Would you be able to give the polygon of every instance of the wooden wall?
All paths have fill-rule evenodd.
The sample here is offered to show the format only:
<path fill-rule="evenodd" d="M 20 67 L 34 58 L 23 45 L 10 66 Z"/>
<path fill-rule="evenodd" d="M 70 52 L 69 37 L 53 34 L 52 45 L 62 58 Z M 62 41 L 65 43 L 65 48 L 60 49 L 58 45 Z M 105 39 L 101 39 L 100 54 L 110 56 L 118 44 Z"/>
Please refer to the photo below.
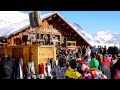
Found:
<path fill-rule="evenodd" d="M 60 42 L 61 40 L 61 36 L 62 34 L 58 31 L 60 30 L 58 30 L 51 25 L 49 25 L 49 23 L 45 20 L 44 20 L 41 26 L 41 27 L 38 28 L 37 32 L 40 34 L 49 34 L 51 39 L 52 35 L 59 35 L 60 37 Z M 29 28 L 25 30 L 15 35 L 14 35 L 8 39 L 8 45 L 6 46 L 16 46 L 14 41 L 15 41 L 16 38 L 20 38 L 22 40 L 23 35 L 28 35 L 26 34 L 31 33 L 35 31 L 35 29 L 31 28 Z M 56 32 L 45 32 L 46 29 L 52 30 L 56 30 Z"/>
<path fill-rule="evenodd" d="M 37 32 L 40 34 L 49 34 L 51 39 L 52 35 L 59 35 L 60 37 L 60 44 L 64 43 L 63 42 L 63 40 L 62 36 L 66 36 L 68 41 L 72 41 L 75 40 L 76 41 L 76 45 L 78 46 L 87 45 L 89 44 L 79 36 L 69 25 L 66 25 L 68 24 L 63 21 L 65 20 L 63 20 L 58 16 L 56 14 L 56 17 L 52 17 L 55 15 L 51 16 L 52 20 L 52 24 L 51 22 L 50 24 L 51 21 L 49 21 L 49 18 L 48 18 L 43 21 L 41 26 L 39 27 Z M 13 36 L 9 39 L 8 40 L 9 44 L 8 42 L 8 46 L 15 46 L 14 40 L 17 38 L 23 39 L 22 38 L 23 35 L 28 35 L 26 34 L 34 32 L 35 29 L 29 28 Z M 45 32 L 45 29 L 54 30 L 58 30 L 58 31 L 53 33 L 51 32 Z"/>
<path fill-rule="evenodd" d="M 54 58 L 52 59 L 56 60 L 56 50 L 55 46 L 49 46 L 51 45 L 47 46 L 42 46 L 33 45 L 29 46 L 8 46 L 0 47 L 0 53 L 5 53 L 9 55 L 11 59 L 12 58 L 21 58 L 22 56 L 23 60 L 23 64 L 24 62 L 23 68 L 24 66 L 24 72 L 26 72 L 29 60 L 30 61 L 34 61 L 35 65 L 35 70 L 38 75 L 39 71 L 39 64 L 43 63 L 43 64 L 47 63 L 48 58 Z"/>

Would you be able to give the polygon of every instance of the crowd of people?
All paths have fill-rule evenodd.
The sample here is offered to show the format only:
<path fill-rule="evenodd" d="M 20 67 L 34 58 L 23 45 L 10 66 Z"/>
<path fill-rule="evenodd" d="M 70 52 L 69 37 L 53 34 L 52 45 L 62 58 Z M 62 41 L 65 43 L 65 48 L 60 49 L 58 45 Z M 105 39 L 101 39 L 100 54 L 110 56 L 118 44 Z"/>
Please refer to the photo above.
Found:
<path fill-rule="evenodd" d="M 94 47 L 90 48 L 89 46 L 87 47 L 83 46 L 82 48 L 79 48 L 75 50 L 58 50 L 57 53 L 57 60 L 55 60 L 49 59 L 48 62 L 45 67 L 46 68 L 43 74 L 45 76 L 44 79 L 48 79 L 46 78 L 53 79 L 120 79 L 120 65 L 119 50 L 118 48 L 114 46 L 115 47 L 109 47 L 108 50 L 105 46 L 104 48 L 99 46 L 97 47 L 99 48 Z M 48 74 L 45 74 L 46 73 Z"/>
<path fill-rule="evenodd" d="M 23 61 L 22 57 L 20 60 L 13 59 L 9 59 L 7 55 L 1 55 L 6 57 L 2 58 L 0 58 L 0 79 L 120 79 L 120 53 L 118 48 L 114 46 L 115 47 L 110 47 L 108 48 L 104 47 L 104 48 L 99 46 L 96 48 L 97 47 L 82 46 L 84 47 L 80 47 L 74 50 L 68 49 L 67 50 L 57 49 L 57 56 L 56 60 L 51 59 L 53 58 L 48 58 L 48 60 L 46 64 L 41 63 L 39 66 L 39 73 L 40 74 L 36 75 L 35 70 L 34 63 L 33 61 L 29 62 L 28 63 L 27 72 L 26 75 L 23 71 Z"/>

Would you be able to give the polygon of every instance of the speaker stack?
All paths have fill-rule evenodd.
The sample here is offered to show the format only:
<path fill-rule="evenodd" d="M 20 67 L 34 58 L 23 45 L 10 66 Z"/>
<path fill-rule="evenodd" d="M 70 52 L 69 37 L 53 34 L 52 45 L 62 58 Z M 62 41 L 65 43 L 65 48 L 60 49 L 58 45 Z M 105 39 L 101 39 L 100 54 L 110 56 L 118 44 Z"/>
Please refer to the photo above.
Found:
<path fill-rule="evenodd" d="M 29 19 L 31 28 L 39 27 L 41 25 L 42 21 L 40 18 L 41 17 L 40 12 L 36 11 L 29 13 Z"/>

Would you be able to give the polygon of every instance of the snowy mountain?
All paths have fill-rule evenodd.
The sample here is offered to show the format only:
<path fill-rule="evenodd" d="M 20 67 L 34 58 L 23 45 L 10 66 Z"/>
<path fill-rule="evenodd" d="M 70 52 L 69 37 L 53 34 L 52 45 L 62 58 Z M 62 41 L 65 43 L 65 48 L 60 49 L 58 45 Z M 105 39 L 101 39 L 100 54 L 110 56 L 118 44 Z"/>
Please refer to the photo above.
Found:
<path fill-rule="evenodd" d="M 102 41 L 98 38 L 93 38 L 93 36 L 85 31 L 86 30 L 83 30 L 79 24 L 75 23 L 72 24 L 75 26 L 76 26 L 77 30 L 82 33 L 83 36 L 87 38 L 87 40 L 98 43 L 102 43 Z"/>
<path fill-rule="evenodd" d="M 110 44 L 119 44 L 120 42 L 120 33 L 115 33 L 108 30 L 104 31 L 100 31 L 95 34 L 92 34 L 92 35 L 88 33 L 84 30 L 81 28 L 81 26 L 76 23 L 73 23 L 74 27 L 75 25 L 77 29 L 78 27 L 78 29 L 82 34 L 83 35 L 89 39 L 90 40 L 97 42 L 105 43 Z"/>
<path fill-rule="evenodd" d="M 120 33 L 114 33 L 107 30 L 108 31 L 100 31 L 95 34 L 92 34 L 92 35 L 88 33 L 84 30 L 81 28 L 81 26 L 76 23 L 72 23 L 73 27 L 74 25 L 78 31 L 88 40 L 89 40 L 89 43 L 90 41 L 93 45 L 98 46 L 106 46 L 107 47 L 117 45 L 115 46 L 120 47 L 119 45 L 120 43 Z"/>
<path fill-rule="evenodd" d="M 93 38 L 98 39 L 104 42 L 104 43 L 113 44 L 119 44 L 120 42 L 120 33 L 115 33 L 108 30 L 106 31 L 100 31 L 93 35 Z"/>

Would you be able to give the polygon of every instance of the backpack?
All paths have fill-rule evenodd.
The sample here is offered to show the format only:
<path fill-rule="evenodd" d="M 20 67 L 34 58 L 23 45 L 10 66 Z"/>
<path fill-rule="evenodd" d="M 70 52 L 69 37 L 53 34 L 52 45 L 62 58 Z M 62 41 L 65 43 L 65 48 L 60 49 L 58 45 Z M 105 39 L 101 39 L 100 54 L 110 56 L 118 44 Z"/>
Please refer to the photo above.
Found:
<path fill-rule="evenodd" d="M 116 70 L 116 72 L 114 78 L 115 79 L 120 79 L 120 70 Z"/>

